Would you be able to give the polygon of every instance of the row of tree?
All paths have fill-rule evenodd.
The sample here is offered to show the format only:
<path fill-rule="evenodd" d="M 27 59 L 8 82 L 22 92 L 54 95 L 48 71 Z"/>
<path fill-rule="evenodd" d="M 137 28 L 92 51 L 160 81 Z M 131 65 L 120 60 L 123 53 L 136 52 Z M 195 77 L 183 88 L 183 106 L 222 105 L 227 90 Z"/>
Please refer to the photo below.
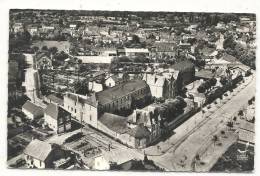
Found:
<path fill-rule="evenodd" d="M 215 86 L 217 82 L 216 78 L 212 78 L 202 83 L 197 89 L 199 93 L 204 93 L 204 92 L 209 90 L 214 86 Z"/>

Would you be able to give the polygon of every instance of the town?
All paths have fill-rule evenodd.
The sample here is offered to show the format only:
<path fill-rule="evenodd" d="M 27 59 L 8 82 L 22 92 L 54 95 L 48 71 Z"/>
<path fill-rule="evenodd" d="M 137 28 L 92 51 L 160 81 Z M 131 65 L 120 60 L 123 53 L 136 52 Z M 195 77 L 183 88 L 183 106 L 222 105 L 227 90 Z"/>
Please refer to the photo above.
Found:
<path fill-rule="evenodd" d="M 254 170 L 255 102 L 256 18 L 254 14 L 208 13 L 97 11 L 29 10 L 11 9 L 10 13 L 9 30 L 8 115 L 8 167 L 13 168 L 114 170 L 184 171 L 197 171 L 201 172 L 214 171 L 250 171 Z"/>

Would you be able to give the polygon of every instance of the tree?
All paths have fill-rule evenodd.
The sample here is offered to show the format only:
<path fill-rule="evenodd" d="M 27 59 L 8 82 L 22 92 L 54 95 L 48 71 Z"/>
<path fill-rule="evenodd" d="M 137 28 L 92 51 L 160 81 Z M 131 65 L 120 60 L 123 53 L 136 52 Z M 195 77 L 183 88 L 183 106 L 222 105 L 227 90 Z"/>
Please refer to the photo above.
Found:
<path fill-rule="evenodd" d="M 136 43 L 140 43 L 140 40 L 138 36 L 137 35 L 133 35 L 132 38 L 132 42 L 136 44 Z"/>
<path fill-rule="evenodd" d="M 55 55 L 58 51 L 57 47 L 51 47 L 50 49 L 49 47 L 49 52 L 54 55 L 54 53 Z"/>
<path fill-rule="evenodd" d="M 41 50 L 44 51 L 48 51 L 48 47 L 46 46 L 42 46 Z"/>
<path fill-rule="evenodd" d="M 217 82 L 216 78 L 211 78 L 209 81 L 211 86 L 215 86 Z"/>
<path fill-rule="evenodd" d="M 200 93 L 204 93 L 206 90 L 204 84 L 200 85 L 197 89 L 198 92 Z"/>
<path fill-rule="evenodd" d="M 32 48 L 34 52 L 35 53 L 39 51 L 39 47 L 35 46 Z"/>
<path fill-rule="evenodd" d="M 213 140 L 214 147 L 216 143 L 219 139 L 217 135 L 213 135 L 212 142 Z"/>
<path fill-rule="evenodd" d="M 227 84 L 228 81 L 226 77 L 221 77 L 220 82 L 223 86 Z"/>

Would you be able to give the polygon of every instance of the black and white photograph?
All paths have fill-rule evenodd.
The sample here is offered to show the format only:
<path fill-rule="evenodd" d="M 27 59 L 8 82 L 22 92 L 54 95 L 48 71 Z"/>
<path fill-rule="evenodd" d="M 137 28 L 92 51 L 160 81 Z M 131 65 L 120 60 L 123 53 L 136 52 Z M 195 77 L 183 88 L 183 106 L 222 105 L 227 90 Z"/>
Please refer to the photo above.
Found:
<path fill-rule="evenodd" d="M 13 170 L 19 169 L 56 170 L 89 170 L 170 172 L 211 172 L 252 173 L 255 168 L 255 125 L 256 67 L 256 13 L 218 12 L 193 12 L 100 10 L 25 9 L 9 8 L 9 19 L 8 62 L 8 81 L 7 130 L 7 155 L 6 168 Z"/>

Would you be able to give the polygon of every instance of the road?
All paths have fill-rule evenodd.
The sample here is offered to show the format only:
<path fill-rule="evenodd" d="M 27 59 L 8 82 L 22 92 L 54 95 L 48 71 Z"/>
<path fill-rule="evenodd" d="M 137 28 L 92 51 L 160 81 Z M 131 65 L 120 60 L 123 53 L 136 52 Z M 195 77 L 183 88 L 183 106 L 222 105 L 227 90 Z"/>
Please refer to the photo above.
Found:
<path fill-rule="evenodd" d="M 191 171 L 192 169 L 191 164 L 195 156 L 200 149 L 206 142 L 212 139 L 212 135 L 218 132 L 222 127 L 226 126 L 225 120 L 226 122 L 245 105 L 251 97 L 252 98 L 255 94 L 255 76 L 252 76 L 252 80 L 248 80 L 243 84 L 242 84 L 230 95 L 231 97 L 223 101 L 225 103 L 223 105 L 215 109 L 213 113 L 207 117 L 207 120 L 203 120 L 205 113 L 204 115 L 200 112 L 196 114 L 178 128 L 174 130 L 175 134 L 166 141 L 161 143 L 162 149 L 164 144 L 167 144 L 172 146 L 162 154 L 157 156 L 152 156 L 153 152 L 156 153 L 156 149 L 151 147 L 151 148 L 146 149 L 146 153 L 150 154 L 149 158 L 153 159 L 157 163 L 159 163 L 164 166 L 167 170 L 178 171 Z M 185 167 L 179 165 L 180 160 L 185 160 Z M 187 135 L 188 132 L 191 131 L 191 133 Z M 194 126 L 197 126 L 194 131 Z M 203 122 L 201 126 L 199 124 Z"/>
<path fill-rule="evenodd" d="M 43 107 L 41 108 L 46 108 L 46 105 L 37 97 L 36 90 L 38 86 L 36 85 L 38 84 L 36 80 L 34 75 L 37 74 L 37 70 L 33 69 L 33 54 L 23 54 L 25 55 L 25 59 L 29 67 L 25 69 L 25 82 L 23 82 L 23 86 L 25 86 L 26 94 L 31 100 L 33 102 L 39 106 Z"/>

